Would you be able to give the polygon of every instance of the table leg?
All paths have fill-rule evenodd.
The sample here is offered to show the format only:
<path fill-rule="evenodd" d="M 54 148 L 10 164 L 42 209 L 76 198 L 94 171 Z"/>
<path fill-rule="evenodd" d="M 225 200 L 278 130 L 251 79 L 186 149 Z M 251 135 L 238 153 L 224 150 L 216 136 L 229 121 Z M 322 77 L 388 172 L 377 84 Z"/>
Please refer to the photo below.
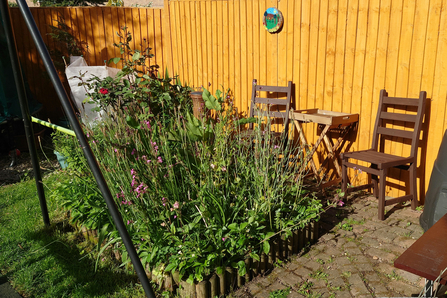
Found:
<path fill-rule="evenodd" d="M 314 174 L 317 176 L 317 170 L 314 162 L 312 158 L 311 158 L 313 154 L 314 150 L 312 153 L 307 153 L 309 152 L 305 149 L 308 147 L 310 147 L 308 144 L 304 134 L 303 131 L 302 127 L 299 121 L 295 120 L 293 120 L 294 122 L 294 124 L 298 132 L 300 140 L 303 145 L 304 149 L 306 153 L 306 157 L 304 162 L 303 165 L 304 167 L 309 161 L 309 163 Z M 310 160 L 309 158 L 310 155 Z"/>
<path fill-rule="evenodd" d="M 340 176 L 341 178 L 341 169 L 338 160 L 337 156 L 335 154 L 334 148 L 333 148 L 331 143 L 327 135 L 326 134 L 323 138 L 326 145 L 329 153 L 327 158 L 332 159 L 336 170 L 339 178 Z"/>

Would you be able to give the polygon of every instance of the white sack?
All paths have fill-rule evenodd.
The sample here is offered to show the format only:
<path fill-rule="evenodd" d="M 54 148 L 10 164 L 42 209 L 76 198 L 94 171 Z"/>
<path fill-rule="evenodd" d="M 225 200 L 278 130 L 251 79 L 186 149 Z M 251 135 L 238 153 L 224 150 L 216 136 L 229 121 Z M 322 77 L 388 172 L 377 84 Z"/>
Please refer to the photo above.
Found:
<path fill-rule="evenodd" d="M 77 78 L 72 78 L 75 76 L 79 76 L 85 73 L 83 80 L 86 81 L 94 76 L 96 76 L 103 79 L 109 76 L 114 78 L 120 70 L 120 69 L 113 68 L 105 66 L 88 66 L 88 65 L 83 57 L 70 57 L 70 65 L 66 69 L 66 75 L 71 89 L 72 97 L 78 109 L 81 113 L 82 121 L 86 124 L 91 124 L 103 117 L 104 112 L 91 111 L 98 105 L 86 103 L 82 104 L 88 96 L 84 86 L 77 86 L 82 81 Z"/>

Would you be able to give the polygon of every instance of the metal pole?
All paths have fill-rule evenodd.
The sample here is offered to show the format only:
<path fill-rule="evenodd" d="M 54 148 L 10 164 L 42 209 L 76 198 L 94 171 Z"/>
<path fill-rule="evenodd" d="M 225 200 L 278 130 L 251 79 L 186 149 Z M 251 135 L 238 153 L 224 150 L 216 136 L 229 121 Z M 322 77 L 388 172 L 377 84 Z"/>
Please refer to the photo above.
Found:
<path fill-rule="evenodd" d="M 50 225 L 48 210 L 42 180 L 40 169 L 39 161 L 37 153 L 32 124 L 22 74 L 13 33 L 9 14 L 8 1 L 1 1 L 0 7 L 4 28 L 6 38 L 11 61 L 13 74 L 16 85 L 16 88 L 20 104 L 22 116 L 24 124 L 25 132 L 33 168 L 37 191 L 40 203 L 40 206 L 43 218 L 44 224 L 48 226 Z"/>
<path fill-rule="evenodd" d="M 133 264 L 139 279 L 143 287 L 147 297 L 152 298 L 156 298 L 147 276 L 120 214 L 114 201 L 94 155 L 90 147 L 79 122 L 70 104 L 68 96 L 59 78 L 46 47 L 27 4 L 24 0 L 17 0 L 18 5 L 28 28 L 35 43 L 58 96 L 61 102 L 63 108 L 82 148 L 87 161 L 107 205 L 109 211 L 120 235 Z"/>

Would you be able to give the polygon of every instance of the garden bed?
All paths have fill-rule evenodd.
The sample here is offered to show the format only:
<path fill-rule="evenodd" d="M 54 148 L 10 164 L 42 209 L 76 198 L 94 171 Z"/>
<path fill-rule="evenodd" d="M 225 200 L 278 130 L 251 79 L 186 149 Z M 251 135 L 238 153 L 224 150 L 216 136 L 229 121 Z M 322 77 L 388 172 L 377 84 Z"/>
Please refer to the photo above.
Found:
<path fill-rule="evenodd" d="M 230 93 L 217 90 L 213 96 L 205 87 L 202 94 L 206 117 L 195 117 L 192 112 L 191 88 L 181 85 L 179 78 L 162 77 L 154 73 L 157 68 L 150 66 L 146 72 L 143 66 L 151 57 L 147 51 L 132 51 L 128 45 L 132 38 L 125 32 L 120 35 L 122 42 L 118 45 L 124 57 L 113 60 L 126 65 L 116 78 L 94 78 L 82 83 L 89 92 L 90 102 L 108 115 L 101 122 L 85 125 L 84 130 L 93 152 L 100 162 L 100 167 L 143 265 L 154 279 L 170 290 L 179 287 L 182 296 L 211 295 L 216 292 L 225 293 L 243 284 L 254 276 L 266 274 L 277 261 L 285 259 L 308 243 L 315 240 L 319 215 L 323 210 L 321 202 L 302 187 L 303 151 L 284 135 L 280 140 L 273 140 L 266 130 L 271 128 L 268 117 L 244 118 L 236 112 Z M 73 173 L 71 181 L 55 190 L 52 195 L 71 213 L 72 222 L 98 232 L 99 244 L 98 261 L 104 252 L 115 251 L 124 266 L 130 261 L 119 234 L 90 172 L 77 141 L 68 136 L 54 134 L 55 150 L 68 157 L 69 168 Z M 254 134 L 250 139 L 242 138 L 246 123 L 254 123 Z"/>

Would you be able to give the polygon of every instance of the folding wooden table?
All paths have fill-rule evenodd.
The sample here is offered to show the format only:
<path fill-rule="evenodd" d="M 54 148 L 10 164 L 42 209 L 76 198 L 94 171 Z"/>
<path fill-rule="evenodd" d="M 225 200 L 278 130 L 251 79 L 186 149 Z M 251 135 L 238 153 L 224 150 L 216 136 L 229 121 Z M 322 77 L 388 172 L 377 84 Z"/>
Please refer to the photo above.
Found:
<path fill-rule="evenodd" d="M 355 125 L 358 122 L 359 114 L 350 114 L 317 109 L 308 109 L 304 110 L 291 110 L 289 116 L 298 132 L 300 140 L 304 148 L 310 148 L 309 152 L 306 149 L 306 156 L 303 165 L 305 166 L 309 164 L 313 173 L 317 179 L 321 181 L 320 174 L 326 164 L 332 159 L 336 171 L 338 175 L 338 178 L 323 184 L 322 187 L 324 188 L 337 183 L 341 181 L 342 173 L 339 161 L 339 156 L 338 152 L 340 145 L 342 145 L 348 133 Z M 315 144 L 311 147 L 308 143 L 304 134 L 302 126 L 303 123 L 314 123 L 321 126 L 322 130 Z M 313 156 L 322 141 L 324 142 L 328 151 L 327 156 L 318 170 L 313 159 Z M 328 132 L 332 130 L 337 131 L 339 136 L 335 144 L 332 141 L 328 136 Z"/>

